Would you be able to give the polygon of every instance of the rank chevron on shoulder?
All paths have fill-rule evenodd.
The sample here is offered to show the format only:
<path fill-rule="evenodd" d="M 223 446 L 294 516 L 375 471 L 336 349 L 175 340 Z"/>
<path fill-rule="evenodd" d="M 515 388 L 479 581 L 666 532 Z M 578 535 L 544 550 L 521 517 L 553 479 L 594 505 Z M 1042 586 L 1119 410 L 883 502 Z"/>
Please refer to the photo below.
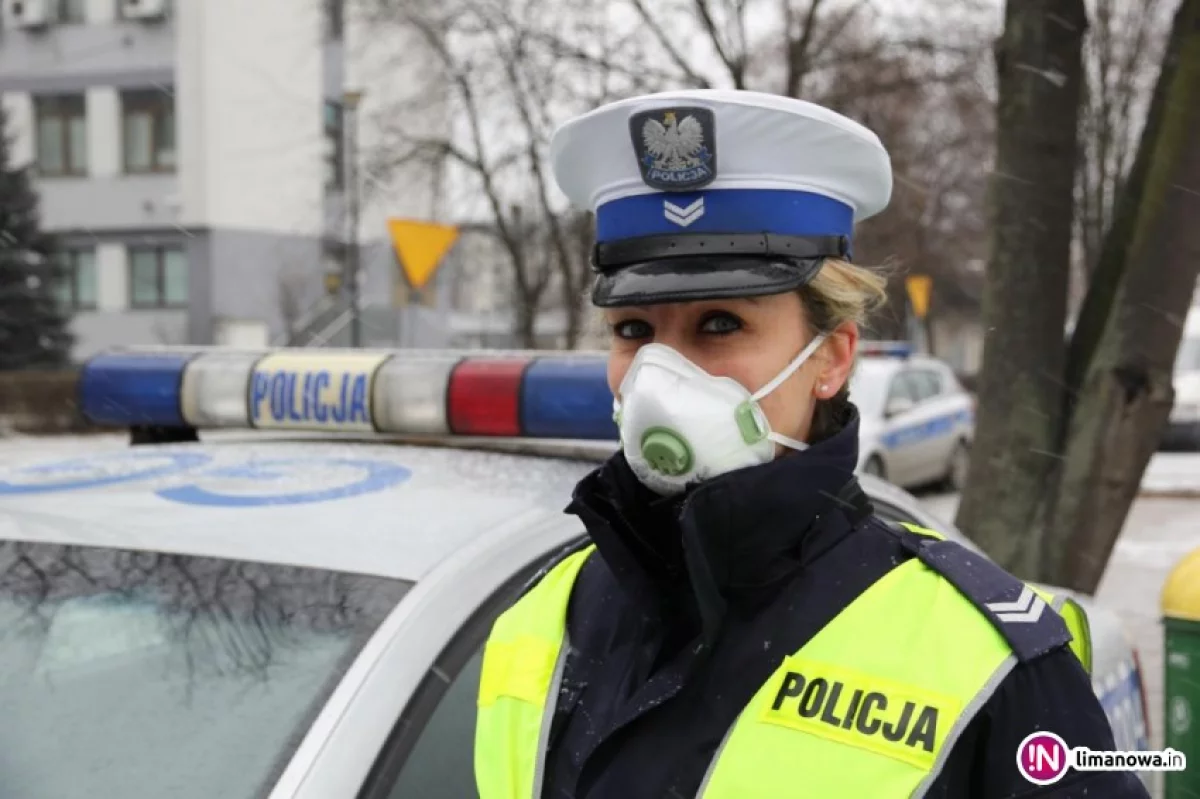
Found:
<path fill-rule="evenodd" d="M 987 604 L 987 608 L 994 613 L 999 621 L 1007 623 L 1035 623 L 1040 620 L 1046 607 L 1045 601 L 1026 585 L 1017 599 L 1012 602 L 995 602 Z"/>

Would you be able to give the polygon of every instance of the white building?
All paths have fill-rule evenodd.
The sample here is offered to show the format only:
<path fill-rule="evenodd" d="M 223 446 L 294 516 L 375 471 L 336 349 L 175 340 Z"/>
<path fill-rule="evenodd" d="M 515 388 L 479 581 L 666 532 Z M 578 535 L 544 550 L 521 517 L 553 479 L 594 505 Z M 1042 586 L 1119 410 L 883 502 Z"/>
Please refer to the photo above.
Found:
<path fill-rule="evenodd" d="M 360 156 L 375 154 L 373 116 L 405 93 L 439 80 L 435 60 L 419 56 L 420 40 L 373 35 L 369 23 L 344 18 L 342 0 L 0 0 L 0 90 L 15 164 L 31 163 L 42 202 L 43 228 L 59 236 L 65 269 L 61 298 L 73 311 L 77 359 L 122 344 L 280 344 L 301 327 L 303 343 L 348 344 L 349 328 L 343 300 L 325 296 L 323 274 L 340 269 L 347 238 L 342 100 L 348 88 L 364 92 L 358 115 Z M 463 188 L 440 186 L 428 170 L 390 176 L 387 186 L 373 184 L 365 161 L 359 174 L 367 188 L 360 216 L 364 344 L 511 346 L 511 316 L 505 269 L 484 243 L 462 240 L 423 297 L 423 308 L 406 311 L 407 291 L 386 233 L 386 217 L 456 220 L 450 212 L 463 210 Z M 448 126 L 448 113 L 426 106 L 423 125 Z M 545 344 L 553 344 L 558 323 L 548 317 Z"/>
<path fill-rule="evenodd" d="M 281 273 L 291 267 L 312 271 L 317 292 L 331 205 L 338 194 L 323 110 L 342 96 L 341 47 L 319 4 L 276 0 L 3 0 L 0 45 L 0 84 L 16 163 L 33 163 L 45 229 L 60 237 L 69 275 L 62 288 L 63 299 L 76 310 L 77 356 L 122 343 L 210 343 L 239 338 L 246 344 L 262 340 L 281 327 L 278 296 Z"/>

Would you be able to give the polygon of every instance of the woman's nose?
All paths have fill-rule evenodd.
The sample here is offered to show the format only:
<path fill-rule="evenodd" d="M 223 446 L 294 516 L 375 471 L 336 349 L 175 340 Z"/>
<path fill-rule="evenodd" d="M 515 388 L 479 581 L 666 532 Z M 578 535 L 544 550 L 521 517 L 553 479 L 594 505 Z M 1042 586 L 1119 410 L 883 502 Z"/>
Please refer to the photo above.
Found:
<path fill-rule="evenodd" d="M 661 344 L 671 348 L 690 359 L 693 354 L 694 347 L 689 340 L 689 337 L 685 335 L 685 331 L 678 327 L 670 325 L 660 325 L 655 327 L 655 332 L 653 338 L 654 343 Z"/>

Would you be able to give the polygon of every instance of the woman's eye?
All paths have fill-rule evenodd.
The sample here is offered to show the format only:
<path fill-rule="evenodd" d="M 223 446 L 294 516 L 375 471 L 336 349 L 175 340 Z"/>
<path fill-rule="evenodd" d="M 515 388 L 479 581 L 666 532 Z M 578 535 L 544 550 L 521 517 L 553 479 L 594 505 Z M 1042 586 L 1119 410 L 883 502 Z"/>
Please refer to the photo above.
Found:
<path fill-rule="evenodd" d="M 633 319 L 618 322 L 612 325 L 612 332 L 616 337 L 624 339 L 636 339 L 647 338 L 653 334 L 653 329 L 649 324 L 641 320 Z"/>
<path fill-rule="evenodd" d="M 741 329 L 742 325 L 741 321 L 736 317 L 727 313 L 721 313 L 710 316 L 704 320 L 701 327 L 702 331 L 706 333 L 719 335 L 731 333 Z"/>

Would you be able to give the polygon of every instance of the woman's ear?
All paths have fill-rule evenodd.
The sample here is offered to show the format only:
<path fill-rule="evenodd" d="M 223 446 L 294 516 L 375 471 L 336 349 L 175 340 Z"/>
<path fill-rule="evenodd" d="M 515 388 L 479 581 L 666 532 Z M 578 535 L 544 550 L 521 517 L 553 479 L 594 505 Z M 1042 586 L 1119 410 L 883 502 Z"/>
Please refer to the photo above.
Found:
<path fill-rule="evenodd" d="M 859 340 L 859 328 L 855 322 L 847 321 L 837 326 L 828 336 L 823 346 L 825 353 L 821 371 L 818 377 L 818 385 L 827 386 L 827 398 L 836 395 L 848 380 L 855 361 Z"/>

